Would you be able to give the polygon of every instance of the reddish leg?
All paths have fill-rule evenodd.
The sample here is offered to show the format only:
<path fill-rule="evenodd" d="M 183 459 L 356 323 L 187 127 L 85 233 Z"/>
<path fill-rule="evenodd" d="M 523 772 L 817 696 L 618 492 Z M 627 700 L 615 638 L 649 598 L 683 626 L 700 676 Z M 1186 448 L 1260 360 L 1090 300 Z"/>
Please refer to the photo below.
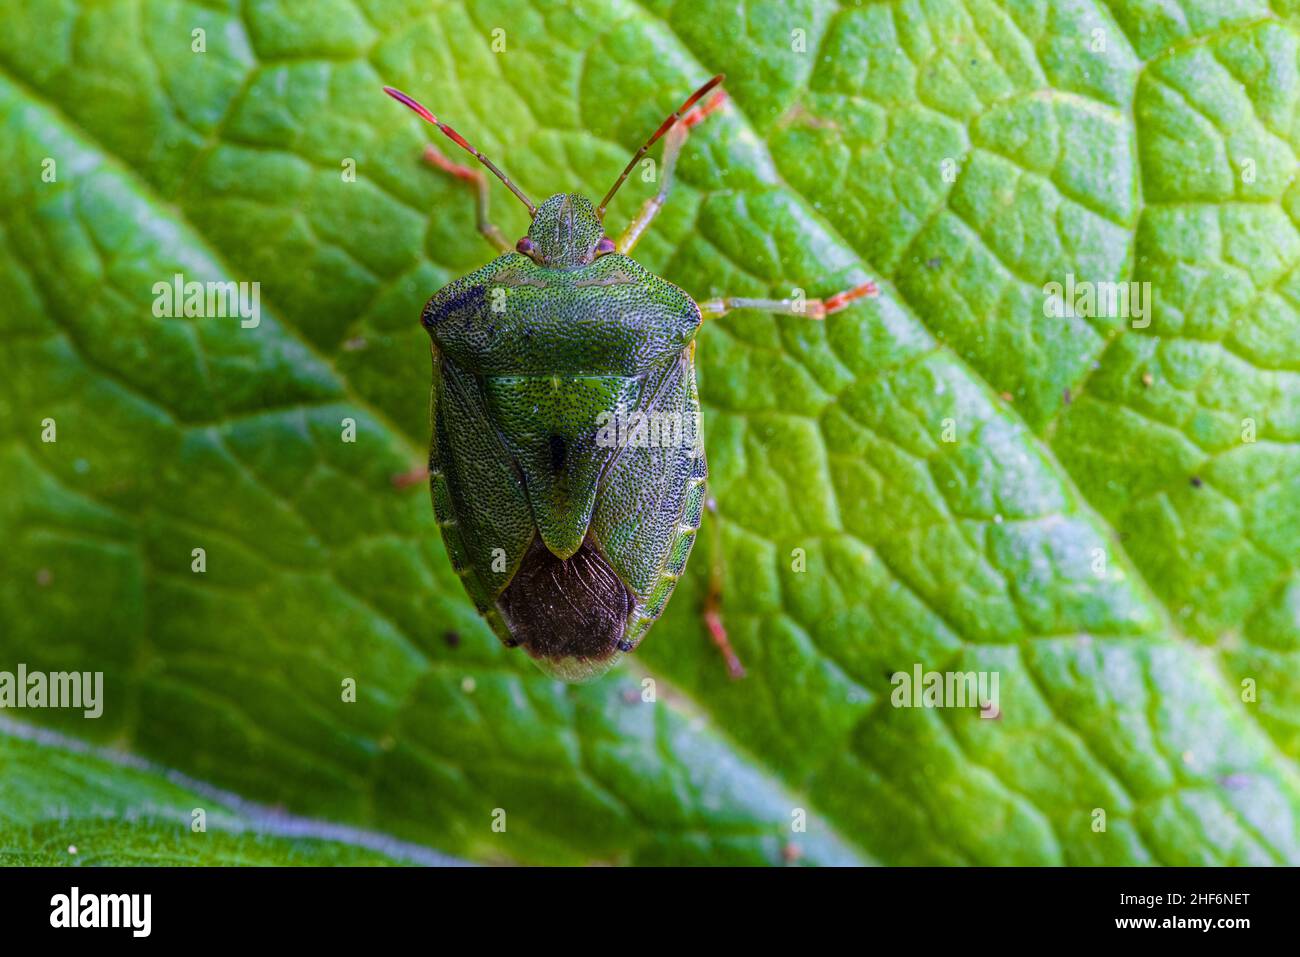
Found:
<path fill-rule="evenodd" d="M 681 117 L 680 122 L 689 129 L 697 125 L 726 102 L 728 98 L 726 91 L 720 89 L 707 101 L 694 107 Z"/>
<path fill-rule="evenodd" d="M 419 466 L 402 473 L 397 473 L 391 476 L 391 481 L 395 489 L 403 490 L 419 484 L 427 483 L 429 476 L 427 467 Z"/>
<path fill-rule="evenodd" d="M 660 174 L 660 187 L 656 195 L 645 201 L 640 211 L 630 222 L 616 244 L 617 251 L 625 255 L 629 253 L 666 203 L 672 185 L 673 175 L 678 157 L 691 129 L 726 102 L 728 96 L 724 90 L 718 90 L 710 99 L 694 107 L 684 114 L 667 132 Z"/>
<path fill-rule="evenodd" d="M 490 192 L 486 177 L 482 171 L 456 163 L 450 159 L 430 143 L 425 149 L 423 159 L 437 168 L 473 185 L 477 191 L 477 228 L 489 241 L 501 251 L 506 252 L 513 250 L 513 245 L 508 242 L 501 230 L 490 221 L 489 216 Z"/>
<path fill-rule="evenodd" d="M 879 289 L 875 282 L 869 281 L 824 299 L 794 300 L 782 300 L 727 297 L 708 300 L 698 303 L 704 318 L 721 316 L 733 309 L 753 309 L 788 315 L 800 315 L 819 320 L 845 308 L 858 299 L 879 295 Z M 723 655 L 731 678 L 743 678 L 745 671 L 729 641 L 721 615 L 722 575 L 722 546 L 715 501 L 710 498 L 706 506 L 712 514 L 711 525 L 712 560 L 709 588 L 704 610 L 705 623 L 711 637 Z"/>
<path fill-rule="evenodd" d="M 820 320 L 843 309 L 860 298 L 877 296 L 880 290 L 873 280 L 836 294 L 825 299 L 783 300 L 737 297 L 723 297 L 706 300 L 698 303 L 705 318 L 722 316 L 735 309 L 750 309 L 786 315 L 796 315 L 815 320 Z"/>
<path fill-rule="evenodd" d="M 709 498 L 705 505 L 711 514 L 709 523 L 712 528 L 710 535 L 711 551 L 710 580 L 703 613 L 706 627 L 712 640 L 723 656 L 729 676 L 734 680 L 745 677 L 745 670 L 729 641 L 726 629 L 722 619 L 721 606 L 723 570 L 722 539 L 715 500 Z"/>

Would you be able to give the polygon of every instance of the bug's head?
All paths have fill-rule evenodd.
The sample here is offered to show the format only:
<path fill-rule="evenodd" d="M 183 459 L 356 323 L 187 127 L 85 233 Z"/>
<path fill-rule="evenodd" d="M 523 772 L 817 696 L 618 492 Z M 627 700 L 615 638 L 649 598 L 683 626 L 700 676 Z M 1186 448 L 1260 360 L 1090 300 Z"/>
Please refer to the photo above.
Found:
<path fill-rule="evenodd" d="M 548 198 L 537 209 L 526 237 L 520 239 L 516 249 L 543 265 L 562 268 L 585 265 L 598 257 L 615 251 L 614 243 L 605 235 L 603 226 L 592 203 L 586 197 L 573 193 L 558 193 Z"/>

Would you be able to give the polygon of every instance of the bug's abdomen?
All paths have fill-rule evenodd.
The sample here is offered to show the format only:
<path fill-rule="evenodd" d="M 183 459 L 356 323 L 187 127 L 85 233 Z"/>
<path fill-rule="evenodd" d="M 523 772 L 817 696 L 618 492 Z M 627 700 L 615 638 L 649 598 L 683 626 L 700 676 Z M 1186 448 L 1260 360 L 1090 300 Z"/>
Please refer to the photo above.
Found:
<path fill-rule="evenodd" d="M 535 540 L 512 581 L 499 599 L 499 606 L 513 636 L 534 659 L 547 663 L 552 673 L 579 679 L 601 669 L 603 663 L 615 659 L 635 600 L 602 555 L 587 541 L 568 559 L 560 559 L 540 540 Z"/>

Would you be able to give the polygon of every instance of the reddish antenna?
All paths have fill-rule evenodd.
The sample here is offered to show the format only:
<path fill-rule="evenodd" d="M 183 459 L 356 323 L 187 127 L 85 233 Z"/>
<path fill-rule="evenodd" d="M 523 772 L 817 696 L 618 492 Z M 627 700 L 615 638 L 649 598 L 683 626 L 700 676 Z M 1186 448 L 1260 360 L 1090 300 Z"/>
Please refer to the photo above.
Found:
<path fill-rule="evenodd" d="M 389 87 L 384 87 L 384 92 L 406 106 L 440 130 L 454 142 L 470 153 L 504 183 L 529 210 L 530 215 L 535 216 L 537 211 L 536 207 L 522 192 L 493 162 L 480 152 L 451 127 L 438 120 L 430 111 L 417 101 L 399 90 Z"/>
<path fill-rule="evenodd" d="M 717 74 L 695 91 L 676 111 L 666 118 L 656 131 L 634 155 L 617 180 L 602 200 L 597 210 L 598 217 L 603 220 L 606 209 L 613 196 L 625 181 L 634 167 L 653 145 L 660 138 L 700 99 L 725 79 L 725 74 Z"/>

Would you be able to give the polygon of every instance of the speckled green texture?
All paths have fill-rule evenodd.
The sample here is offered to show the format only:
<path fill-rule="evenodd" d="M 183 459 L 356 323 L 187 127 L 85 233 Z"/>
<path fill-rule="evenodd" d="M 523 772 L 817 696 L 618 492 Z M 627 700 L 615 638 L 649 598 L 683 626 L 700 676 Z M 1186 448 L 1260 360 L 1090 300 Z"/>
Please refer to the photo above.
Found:
<path fill-rule="evenodd" d="M 98 722 L 49 711 L 14 714 L 131 751 L 266 804 L 386 832 L 475 860 L 779 863 L 792 842 L 806 863 L 1300 863 L 1300 360 L 1298 354 L 1300 11 L 1290 0 L 1086 0 L 581 4 L 338 0 L 317 3 L 0 0 L 0 615 L 0 667 L 104 669 L 107 707 Z M 425 460 L 430 357 L 418 310 L 433 291 L 489 261 L 466 185 L 419 163 L 432 131 L 381 93 L 383 83 L 407 89 L 467 135 L 535 198 L 568 189 L 599 196 L 664 113 L 713 72 L 726 72 L 731 103 L 691 132 L 671 202 L 637 250 L 638 261 L 693 295 L 824 295 L 876 277 L 883 294 L 818 323 L 736 313 L 701 329 L 695 358 L 725 565 L 725 615 L 748 678 L 730 682 L 698 618 L 713 550 L 704 534 L 670 605 L 633 662 L 591 686 L 564 687 L 499 646 L 452 572 L 425 494 L 393 489 L 389 477 Z M 923 666 L 1001 673 L 1001 716 L 890 707 L 891 673 Z M 180 271 L 192 279 L 261 281 L 262 323 L 153 318 L 151 285 Z M 1045 317 L 1043 286 L 1071 274 L 1084 281 L 1150 281 L 1151 323 Z M 498 185 L 493 215 L 510 238 L 524 234 L 526 212 Z M 655 187 L 634 174 L 608 214 L 622 224 Z M 12 847 L 43 825 L 6 807 L 0 845 Z M 207 574 L 190 572 L 192 548 L 207 549 Z M 358 680 L 357 703 L 340 702 L 342 678 Z M 58 443 L 40 441 L 44 418 L 58 421 Z M 808 833 L 790 833 L 794 809 L 808 812 Z M 342 419 L 356 419 L 357 442 L 340 442 Z M 508 810 L 506 833 L 491 831 L 493 808 Z"/>

